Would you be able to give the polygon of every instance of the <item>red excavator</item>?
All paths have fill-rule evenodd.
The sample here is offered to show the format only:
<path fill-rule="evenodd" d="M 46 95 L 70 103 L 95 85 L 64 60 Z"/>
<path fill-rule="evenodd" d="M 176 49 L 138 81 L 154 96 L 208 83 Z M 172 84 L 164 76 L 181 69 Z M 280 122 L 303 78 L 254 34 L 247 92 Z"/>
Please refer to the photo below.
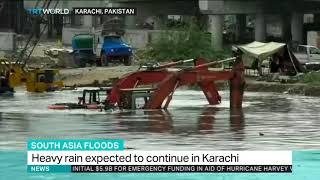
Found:
<path fill-rule="evenodd" d="M 244 79 L 244 66 L 241 57 L 234 57 L 223 60 L 208 62 L 201 58 L 195 59 L 183 60 L 155 66 L 146 66 L 144 70 L 140 70 L 126 75 L 119 80 L 110 88 L 105 91 L 107 94 L 106 99 L 102 101 L 97 101 L 97 95 L 89 95 L 90 97 L 88 101 L 82 100 L 86 98 L 85 90 L 82 99 L 80 97 L 78 103 L 72 103 L 56 104 L 49 106 L 49 109 L 69 109 L 78 108 L 97 109 L 102 108 L 107 109 L 115 107 L 122 109 L 134 109 L 138 108 L 149 109 L 165 109 L 168 107 L 171 100 L 176 89 L 181 86 L 189 86 L 198 85 L 202 90 L 210 105 L 215 105 L 221 103 L 221 98 L 218 92 L 215 81 L 226 80 L 230 81 L 230 108 L 241 108 L 242 104 L 245 80 Z M 233 66 L 231 70 L 213 71 L 209 69 L 210 66 L 227 62 L 232 62 Z M 169 69 L 188 62 L 193 62 L 193 66 L 173 71 Z M 94 93 L 91 91 L 86 91 L 89 93 Z M 95 92 L 98 93 L 99 89 Z"/>

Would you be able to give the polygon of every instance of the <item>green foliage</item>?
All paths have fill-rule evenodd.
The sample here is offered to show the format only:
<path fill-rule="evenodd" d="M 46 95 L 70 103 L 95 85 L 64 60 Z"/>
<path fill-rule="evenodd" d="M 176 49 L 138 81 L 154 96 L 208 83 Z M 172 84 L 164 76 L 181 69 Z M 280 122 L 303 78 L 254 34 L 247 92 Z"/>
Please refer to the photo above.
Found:
<path fill-rule="evenodd" d="M 147 45 L 146 49 L 140 50 L 136 53 L 138 60 L 142 63 L 151 63 L 167 61 L 176 60 L 188 59 L 201 57 L 210 60 L 222 59 L 230 56 L 230 52 L 222 51 L 215 51 L 214 47 L 212 47 L 210 34 L 201 30 L 198 24 L 193 21 L 188 22 L 190 23 L 184 23 L 183 27 L 171 29 L 167 29 L 160 33 L 159 37 L 155 40 Z"/>
<path fill-rule="evenodd" d="M 303 82 L 306 83 L 314 85 L 320 85 L 320 72 L 310 72 L 306 74 L 305 74 L 302 79 Z"/>

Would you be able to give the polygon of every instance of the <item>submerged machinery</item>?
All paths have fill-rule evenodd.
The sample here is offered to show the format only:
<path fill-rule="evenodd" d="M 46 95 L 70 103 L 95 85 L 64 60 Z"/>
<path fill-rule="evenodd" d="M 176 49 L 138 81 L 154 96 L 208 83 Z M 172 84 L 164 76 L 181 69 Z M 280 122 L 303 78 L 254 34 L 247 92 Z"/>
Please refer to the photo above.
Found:
<path fill-rule="evenodd" d="M 19 62 L 18 63 L 0 59 L 0 69 L 1 77 L 0 90 L 0 94 L 6 94 L 10 93 L 11 95 L 14 91 L 14 88 L 23 84 L 25 84 L 28 92 L 40 92 L 53 91 L 63 87 L 64 86 L 63 82 L 59 80 L 58 75 L 59 75 L 59 71 L 55 69 L 37 69 L 39 68 L 31 69 L 25 69 L 23 64 Z"/>
<path fill-rule="evenodd" d="M 176 89 L 181 86 L 191 86 L 196 85 L 201 88 L 210 105 L 215 105 L 221 103 L 221 99 L 215 82 L 223 80 L 230 82 L 230 108 L 241 108 L 242 104 L 245 81 L 244 78 L 244 66 L 241 57 L 234 57 L 219 61 L 207 62 L 202 58 L 177 61 L 161 65 L 144 67 L 146 69 L 131 73 L 130 73 L 121 78 L 111 87 L 106 90 L 106 98 L 101 101 L 93 100 L 94 96 L 90 96 L 88 101 L 79 101 L 78 104 L 85 108 L 92 109 L 94 104 L 99 104 L 98 108 L 102 108 L 107 109 L 115 107 L 122 109 L 134 109 L 138 108 L 149 109 L 165 109 L 168 107 L 171 100 Z M 232 62 L 233 66 L 230 70 L 213 71 L 209 69 L 210 66 L 226 62 Z M 49 106 L 50 109 L 73 109 L 73 105 L 60 103 Z M 192 62 L 194 66 L 173 70 L 169 69 L 179 65 Z M 84 91 L 83 97 L 86 96 Z"/>

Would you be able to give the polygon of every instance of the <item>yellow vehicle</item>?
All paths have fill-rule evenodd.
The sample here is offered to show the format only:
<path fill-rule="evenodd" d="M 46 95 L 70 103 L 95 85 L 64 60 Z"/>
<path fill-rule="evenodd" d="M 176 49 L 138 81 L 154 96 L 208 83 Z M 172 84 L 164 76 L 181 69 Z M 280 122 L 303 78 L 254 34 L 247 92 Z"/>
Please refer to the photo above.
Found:
<path fill-rule="evenodd" d="M 13 88 L 21 85 L 25 82 L 28 93 L 29 92 L 42 92 L 53 91 L 61 88 L 64 86 L 63 82 L 59 80 L 58 75 L 59 75 L 59 71 L 55 69 L 40 69 L 24 70 L 22 64 L 14 63 L 10 63 L 7 61 L 2 59 L 1 61 L 0 68 L 0 72 L 5 75 L 8 80 L 9 87 Z"/>
<path fill-rule="evenodd" d="M 20 85 L 24 82 L 23 78 L 24 79 L 25 72 L 23 71 L 22 66 L 21 64 L 17 64 L 12 62 L 9 62 L 3 59 L 1 59 L 0 69 L 1 73 L 6 74 L 4 75 L 9 76 L 6 78 L 9 78 L 9 83 L 10 87 L 15 87 Z"/>
<path fill-rule="evenodd" d="M 58 79 L 58 77 L 59 71 L 55 69 L 44 69 L 46 70 L 40 69 L 35 69 L 27 72 L 26 85 L 28 93 L 29 92 L 43 92 L 54 91 L 63 87 L 64 86 L 63 82 Z"/>

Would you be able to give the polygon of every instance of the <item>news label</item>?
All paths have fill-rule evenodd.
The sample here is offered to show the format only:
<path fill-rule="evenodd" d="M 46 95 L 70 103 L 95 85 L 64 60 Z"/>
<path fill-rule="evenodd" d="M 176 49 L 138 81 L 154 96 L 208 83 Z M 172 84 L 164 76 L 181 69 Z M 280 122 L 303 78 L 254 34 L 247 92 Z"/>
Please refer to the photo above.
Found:
<path fill-rule="evenodd" d="M 114 165 L 71 165 L 71 172 L 76 173 L 104 173 L 111 172 L 113 173 L 118 172 L 135 173 L 139 172 L 144 173 L 148 173 L 150 172 L 157 173 L 161 172 L 166 173 L 170 172 L 175 173 L 214 173 L 212 172 L 229 173 L 243 172 L 245 173 L 249 172 L 254 173 L 261 173 L 265 172 L 272 173 L 292 173 L 292 165 L 124 165 L 120 166 Z"/>
<path fill-rule="evenodd" d="M 76 15 L 136 15 L 136 8 L 73 8 L 73 14 Z"/>
<path fill-rule="evenodd" d="M 72 10 L 71 10 L 64 8 L 65 9 L 59 8 L 28 8 L 27 11 L 29 14 L 36 15 L 68 15 L 72 14 L 77 15 L 137 15 L 137 9 L 135 8 L 127 8 L 123 7 L 113 8 L 99 8 L 101 7 L 93 8 L 94 7 L 90 8 L 77 7 Z"/>
<path fill-rule="evenodd" d="M 232 173 L 248 172 L 265 173 L 292 173 L 292 151 L 154 151 L 132 150 L 125 150 L 123 140 L 30 140 L 28 143 L 28 156 L 27 158 L 28 172 L 35 173 L 115 173 L 125 173 L 146 172 L 151 173 L 168 172 L 172 173 L 185 172 L 198 173 L 202 172 L 223 173 L 227 172 Z"/>

